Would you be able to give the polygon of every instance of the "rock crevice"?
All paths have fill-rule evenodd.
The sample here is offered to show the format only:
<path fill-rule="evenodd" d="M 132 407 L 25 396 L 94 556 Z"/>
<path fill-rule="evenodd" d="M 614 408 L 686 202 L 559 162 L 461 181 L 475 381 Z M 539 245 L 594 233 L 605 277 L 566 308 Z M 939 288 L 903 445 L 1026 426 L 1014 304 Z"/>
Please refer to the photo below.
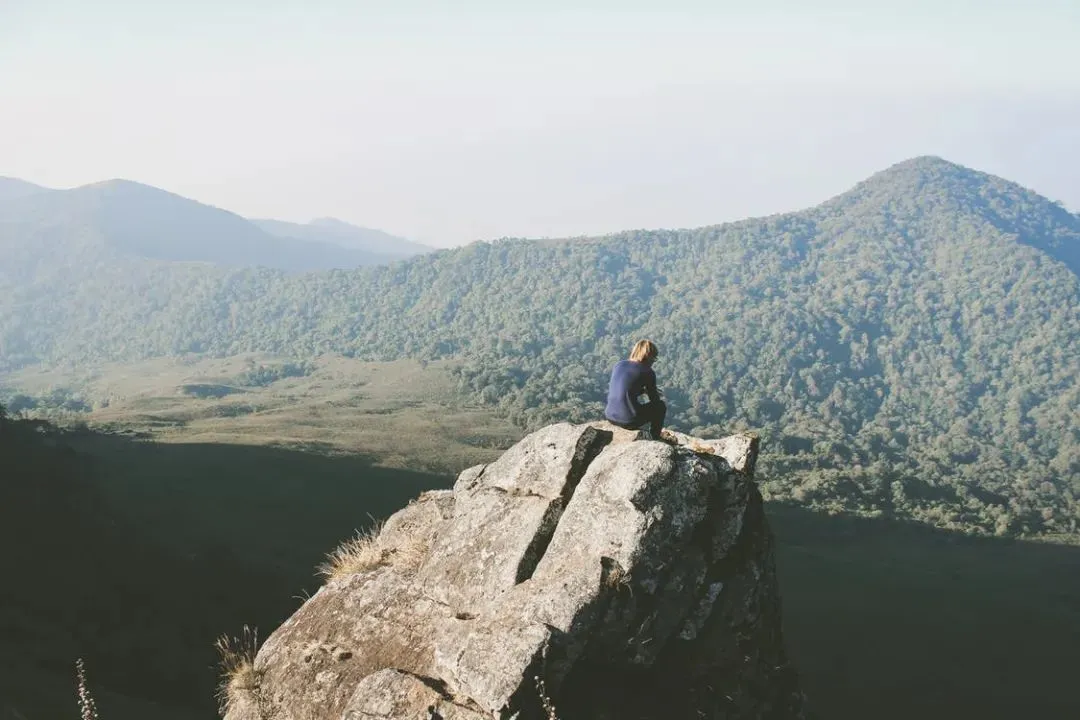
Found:
<path fill-rule="evenodd" d="M 260 696 L 274 718 L 314 720 L 348 718 L 547 719 L 550 701 L 562 720 L 616 718 L 802 718 L 802 698 L 784 649 L 771 537 L 752 475 L 758 441 L 750 435 L 707 441 L 676 434 L 676 445 L 650 440 L 647 435 L 596 424 L 555 424 L 527 436 L 493 463 L 463 471 L 452 491 L 425 494 L 387 520 L 380 537 L 393 547 L 420 546 L 424 554 L 416 564 L 391 563 L 330 581 L 269 638 L 256 656 Z M 228 720 L 255 720 L 261 716 L 240 698 L 227 715 Z M 309 651 L 313 647 L 348 648 L 347 657 Z"/>

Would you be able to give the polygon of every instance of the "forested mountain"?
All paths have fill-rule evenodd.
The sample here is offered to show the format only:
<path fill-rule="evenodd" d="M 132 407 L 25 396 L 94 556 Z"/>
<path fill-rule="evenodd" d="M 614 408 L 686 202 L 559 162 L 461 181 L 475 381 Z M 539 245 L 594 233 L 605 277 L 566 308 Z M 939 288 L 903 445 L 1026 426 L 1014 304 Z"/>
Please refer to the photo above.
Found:
<path fill-rule="evenodd" d="M 388 262 L 409 253 L 390 256 L 386 253 L 329 241 L 325 237 L 297 238 L 266 231 L 254 223 L 231 212 L 208 206 L 150 186 L 122 180 L 106 181 L 69 190 L 47 190 L 18 180 L 0 180 L 0 279 L 45 273 L 49 275 L 67 266 L 114 265 L 123 259 L 147 259 L 180 262 L 208 263 L 228 267 L 260 266 L 290 271 L 324 270 L 334 268 L 350 268 Z"/>
<path fill-rule="evenodd" d="M 186 353 L 233 354 L 257 349 L 300 357 L 335 351 L 371 359 L 461 357 L 461 385 L 526 426 L 599 415 L 609 367 L 637 337 L 651 336 L 662 348 L 657 370 L 674 425 L 702 436 L 751 427 L 763 434 L 762 487 L 770 496 L 820 507 L 922 519 L 933 524 L 990 533 L 1075 532 L 1080 521 L 1080 281 L 1077 277 L 1080 219 L 1035 193 L 1000 179 L 928 156 L 894 165 L 845 193 L 810 210 L 693 230 L 634 232 L 574 241 L 505 240 L 425 255 L 395 265 L 290 277 L 275 271 L 180 268 L 144 261 L 71 271 L 66 282 L 17 284 L 0 293 L 0 359 L 7 364 L 81 362 Z"/>
<path fill-rule="evenodd" d="M 264 230 L 277 236 L 333 244 L 366 252 L 389 261 L 406 258 L 432 251 L 432 248 L 390 234 L 380 230 L 356 226 L 333 218 L 318 218 L 306 224 L 291 223 L 277 220 L 259 219 L 251 221 Z"/>

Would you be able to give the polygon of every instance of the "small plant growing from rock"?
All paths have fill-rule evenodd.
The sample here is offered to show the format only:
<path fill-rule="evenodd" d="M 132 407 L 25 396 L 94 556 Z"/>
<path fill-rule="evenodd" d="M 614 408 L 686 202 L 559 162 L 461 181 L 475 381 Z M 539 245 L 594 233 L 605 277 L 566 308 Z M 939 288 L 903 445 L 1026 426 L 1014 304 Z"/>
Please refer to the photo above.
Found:
<path fill-rule="evenodd" d="M 257 631 L 245 625 L 239 638 L 223 636 L 216 641 L 215 646 L 220 656 L 219 664 L 221 675 L 217 693 L 220 713 L 224 716 L 243 695 L 256 693 L 259 687 L 260 673 L 255 668 L 254 663 L 258 645 Z"/>
<path fill-rule="evenodd" d="M 547 720 L 559 720 L 556 709 L 553 703 L 547 693 L 544 681 L 541 677 L 535 675 L 534 679 L 542 706 L 546 716 Z"/>
<path fill-rule="evenodd" d="M 605 577 L 605 586 L 611 588 L 616 588 L 628 587 L 630 580 L 630 574 L 625 571 L 622 567 L 617 566 Z"/>
<path fill-rule="evenodd" d="M 89 689 L 85 669 L 84 661 L 80 657 L 76 662 L 77 686 L 77 693 L 80 712 L 81 720 L 99 720 L 96 704 Z"/>
<path fill-rule="evenodd" d="M 609 588 L 618 591 L 625 588 L 632 593 L 631 580 L 631 574 L 624 569 L 620 563 L 613 559 L 608 557 L 601 557 L 601 583 L 603 587 Z"/>

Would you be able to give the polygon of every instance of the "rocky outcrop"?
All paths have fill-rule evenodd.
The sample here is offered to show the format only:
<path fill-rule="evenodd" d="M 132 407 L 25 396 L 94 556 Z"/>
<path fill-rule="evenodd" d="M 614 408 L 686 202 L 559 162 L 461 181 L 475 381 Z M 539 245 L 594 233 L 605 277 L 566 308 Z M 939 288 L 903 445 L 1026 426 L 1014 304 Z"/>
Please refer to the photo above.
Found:
<path fill-rule="evenodd" d="M 752 475 L 758 440 L 745 434 L 710 442 L 675 434 L 673 443 L 650 440 L 648 434 L 597 424 L 554 424 L 526 437 L 491 464 L 463 471 L 452 490 L 426 493 L 387 520 L 377 538 L 363 548 L 361 561 L 339 572 L 266 641 L 255 659 L 254 680 L 232 694 L 227 720 L 491 719 L 801 718 L 802 700 L 782 642 L 780 605 L 769 530 Z"/>

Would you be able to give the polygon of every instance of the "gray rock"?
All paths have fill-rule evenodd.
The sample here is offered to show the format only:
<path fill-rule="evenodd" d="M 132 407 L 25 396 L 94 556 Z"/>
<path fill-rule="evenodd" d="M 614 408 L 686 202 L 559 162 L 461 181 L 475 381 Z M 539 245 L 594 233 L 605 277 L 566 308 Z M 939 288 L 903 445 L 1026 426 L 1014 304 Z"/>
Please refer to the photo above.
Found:
<path fill-rule="evenodd" d="M 440 534 L 416 578 L 431 596 L 461 612 L 477 614 L 500 595 L 531 575 L 561 517 L 564 507 L 591 461 L 610 440 L 610 434 L 588 426 L 558 424 L 547 427 L 524 438 L 481 472 L 465 471 L 456 485 L 454 516 Z"/>
<path fill-rule="evenodd" d="M 623 428 L 605 420 L 588 423 L 588 425 L 602 431 L 612 433 L 612 439 L 611 444 L 620 444 L 626 442 L 630 442 L 653 439 L 648 428 L 643 428 L 634 430 Z"/>
<path fill-rule="evenodd" d="M 451 691 L 465 697 L 495 718 L 502 710 L 516 705 L 515 698 L 523 689 L 523 680 L 540 674 L 543 670 L 543 660 L 551 641 L 551 629 L 539 623 L 523 621 L 519 618 L 509 617 L 503 619 L 488 618 L 443 624 L 437 628 L 436 651 L 433 674 L 442 680 Z"/>
<path fill-rule="evenodd" d="M 342 720 L 394 720 L 400 718 L 455 720 L 489 720 L 491 716 L 472 708 L 458 704 L 433 681 L 392 669 L 384 669 L 367 676 L 360 681 L 341 715 Z"/>
<path fill-rule="evenodd" d="M 258 688 L 235 700 L 227 720 L 403 719 L 548 718 L 540 686 L 565 720 L 604 718 L 801 718 L 802 698 L 782 643 L 779 596 L 772 557 L 772 540 L 752 475 L 758 442 L 751 435 L 707 441 L 680 435 L 674 444 L 598 423 L 550 426 L 528 436 L 493 463 L 464 470 L 452 490 L 425 494 L 385 522 L 372 562 L 353 573 L 333 578 L 268 639 L 257 655 Z"/>
<path fill-rule="evenodd" d="M 697 453 L 713 455 L 724 459 L 733 470 L 749 475 L 753 474 L 759 447 L 759 439 L 757 435 L 748 433 L 743 433 L 712 440 L 704 440 L 680 433 L 668 431 L 670 435 L 679 446 L 685 447 Z"/>

